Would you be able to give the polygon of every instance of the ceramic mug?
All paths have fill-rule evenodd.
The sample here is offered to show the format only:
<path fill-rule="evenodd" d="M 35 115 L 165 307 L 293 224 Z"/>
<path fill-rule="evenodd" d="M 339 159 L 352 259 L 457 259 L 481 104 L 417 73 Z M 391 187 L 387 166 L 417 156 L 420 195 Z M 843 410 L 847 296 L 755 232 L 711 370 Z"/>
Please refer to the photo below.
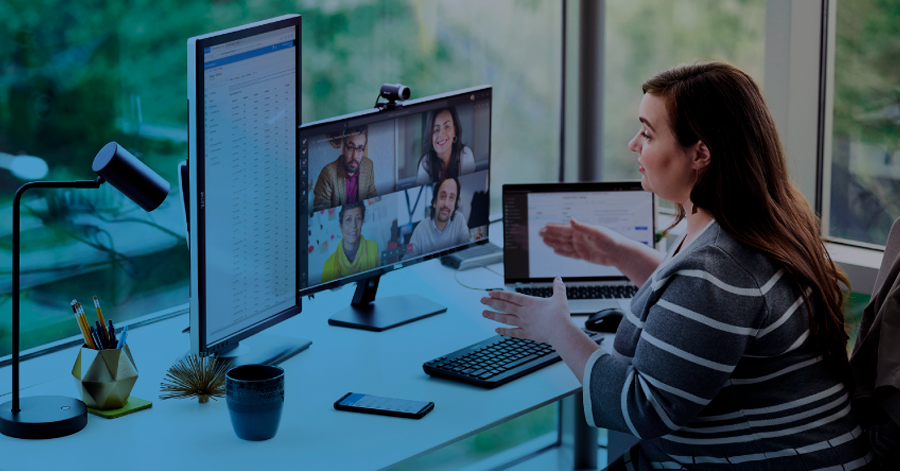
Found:
<path fill-rule="evenodd" d="M 271 439 L 276 435 L 282 415 L 284 400 L 284 370 L 276 366 L 253 364 L 231 368 L 226 374 L 226 401 L 235 433 L 241 439 L 254 441 Z"/>

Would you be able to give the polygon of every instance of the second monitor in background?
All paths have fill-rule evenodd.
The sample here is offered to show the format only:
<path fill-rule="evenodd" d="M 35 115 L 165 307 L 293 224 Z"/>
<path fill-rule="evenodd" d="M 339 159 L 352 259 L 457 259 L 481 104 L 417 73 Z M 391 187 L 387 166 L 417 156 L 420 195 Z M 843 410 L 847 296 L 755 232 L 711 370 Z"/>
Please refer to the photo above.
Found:
<path fill-rule="evenodd" d="M 302 194 L 300 231 L 308 236 L 308 246 L 302 253 L 301 294 L 309 294 L 357 281 L 357 290 L 350 306 L 336 313 L 328 322 L 335 325 L 380 331 L 445 311 L 445 307 L 412 293 L 375 300 L 379 279 L 386 272 L 486 242 L 488 238 L 491 88 L 484 86 L 405 102 L 403 108 L 387 111 L 373 109 L 304 125 L 300 133 Z"/>

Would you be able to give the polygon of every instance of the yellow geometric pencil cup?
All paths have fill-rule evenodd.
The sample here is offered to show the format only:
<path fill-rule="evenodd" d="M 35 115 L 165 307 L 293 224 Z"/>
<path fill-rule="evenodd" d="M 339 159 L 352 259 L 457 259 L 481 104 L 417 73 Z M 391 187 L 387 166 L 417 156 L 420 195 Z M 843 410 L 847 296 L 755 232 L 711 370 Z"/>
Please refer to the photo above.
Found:
<path fill-rule="evenodd" d="M 75 381 L 84 402 L 88 407 L 104 410 L 122 408 L 126 403 L 132 389 L 138 377 L 138 372 L 127 344 L 120 349 L 95 350 L 85 347 L 81 348 L 72 371 Z"/>

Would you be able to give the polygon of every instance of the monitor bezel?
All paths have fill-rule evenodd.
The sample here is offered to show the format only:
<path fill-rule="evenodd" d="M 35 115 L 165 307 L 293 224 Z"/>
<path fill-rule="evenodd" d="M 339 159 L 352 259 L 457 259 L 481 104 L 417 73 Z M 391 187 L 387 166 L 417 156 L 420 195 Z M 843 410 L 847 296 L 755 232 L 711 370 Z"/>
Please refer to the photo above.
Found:
<path fill-rule="evenodd" d="M 191 279 L 190 303 L 191 331 L 191 350 L 193 354 L 205 355 L 232 349 L 242 340 L 302 312 L 302 296 L 297 294 L 294 306 L 221 338 L 212 340 L 207 338 L 207 312 L 206 259 L 204 239 L 206 234 L 205 189 L 205 164 L 200 156 L 204 156 L 203 130 L 197 126 L 204 121 L 203 95 L 204 91 L 203 52 L 206 48 L 290 27 L 295 28 L 295 45 L 294 49 L 296 69 L 295 90 L 295 143 L 299 140 L 301 119 L 302 73 L 302 16 L 297 14 L 289 14 L 191 38 L 187 40 L 188 68 L 189 156 L 188 160 L 190 177 L 190 227 L 195 229 L 190 233 Z M 300 147 L 295 144 L 295 170 L 299 173 Z M 299 215 L 300 205 L 300 185 L 298 177 L 295 210 Z M 299 284 L 300 266 L 295 264 L 295 291 Z M 299 247 L 300 235 L 295 232 L 295 244 Z"/>
<path fill-rule="evenodd" d="M 354 120 L 345 127 L 353 127 L 393 119 L 415 113 L 420 113 L 447 105 L 462 102 L 472 95 L 477 95 L 473 101 L 489 98 L 491 108 L 489 113 L 491 117 L 488 123 L 488 165 L 486 170 L 488 174 L 488 201 L 490 193 L 490 176 L 493 151 L 492 146 L 493 96 L 491 84 L 477 86 L 402 102 L 402 107 L 395 109 L 384 109 L 374 108 L 301 125 L 301 135 L 310 128 L 325 128 L 329 125 L 335 125 L 341 122 Z M 386 265 L 336 280 L 302 288 L 299 293 L 304 296 L 380 276 L 395 270 L 438 258 L 472 247 L 488 243 L 490 221 L 484 238 L 462 245 L 444 249 L 407 260 L 403 260 L 391 265 Z M 451 100 L 455 103 L 445 103 Z"/>

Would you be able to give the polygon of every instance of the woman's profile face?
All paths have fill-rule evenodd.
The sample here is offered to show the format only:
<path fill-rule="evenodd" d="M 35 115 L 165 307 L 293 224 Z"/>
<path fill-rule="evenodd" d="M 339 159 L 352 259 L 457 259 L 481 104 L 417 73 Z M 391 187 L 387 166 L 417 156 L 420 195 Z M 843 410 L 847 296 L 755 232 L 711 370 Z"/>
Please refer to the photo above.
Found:
<path fill-rule="evenodd" d="M 452 149 L 453 143 L 456 137 L 456 130 L 453 122 L 452 115 L 448 110 L 444 110 L 436 115 L 433 121 L 432 130 L 432 145 L 436 153 L 440 156 L 449 155 Z"/>
<path fill-rule="evenodd" d="M 697 177 L 697 172 L 687 151 L 678 142 L 669 125 L 668 115 L 664 98 L 645 93 L 640 104 L 639 117 L 641 128 L 637 135 L 629 142 L 629 149 L 639 154 L 638 161 L 643 189 L 656 194 L 661 198 L 683 204 L 689 202 L 690 194 Z"/>

